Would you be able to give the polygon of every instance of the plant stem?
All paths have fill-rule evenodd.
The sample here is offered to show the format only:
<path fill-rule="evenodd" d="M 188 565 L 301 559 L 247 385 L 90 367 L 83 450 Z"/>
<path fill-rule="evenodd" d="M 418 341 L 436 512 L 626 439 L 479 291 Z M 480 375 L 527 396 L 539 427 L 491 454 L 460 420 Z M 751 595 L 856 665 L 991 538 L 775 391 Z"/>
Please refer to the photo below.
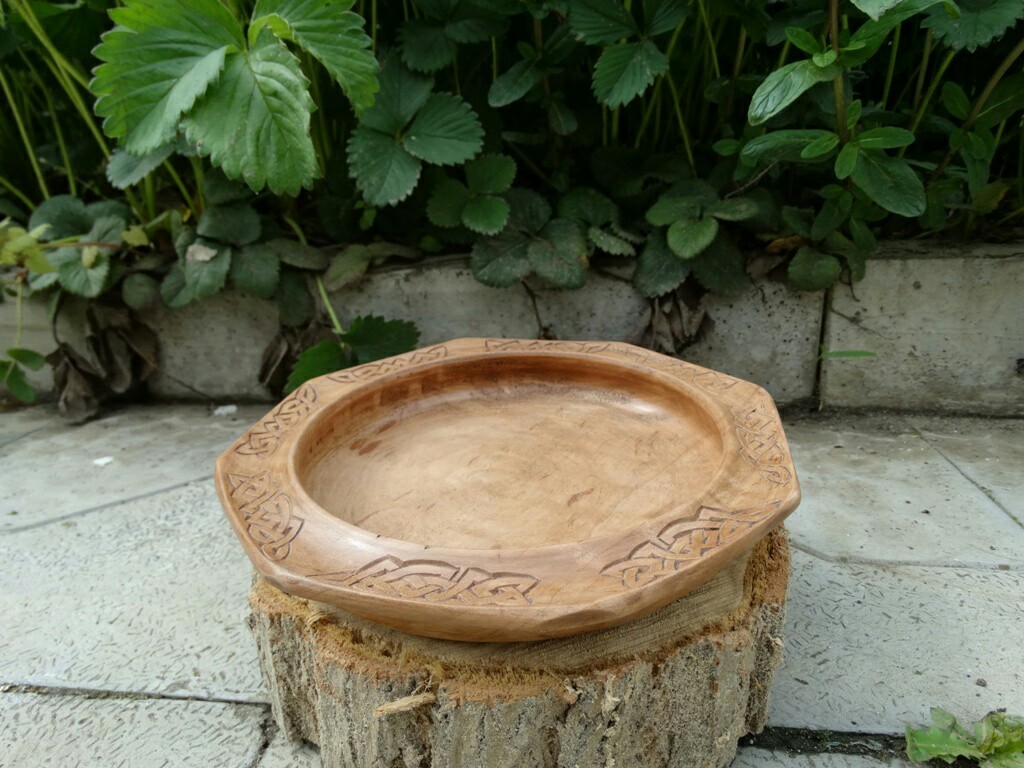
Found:
<path fill-rule="evenodd" d="M 35 205 L 31 199 L 4 177 L 0 175 L 0 186 L 2 186 L 21 201 L 30 211 Z"/>
<path fill-rule="evenodd" d="M 20 111 L 16 103 L 5 73 L 0 69 L 0 85 L 9 104 L 19 134 L 44 199 L 49 199 L 50 195 L 31 141 Z"/>
<path fill-rule="evenodd" d="M 378 10 L 378 5 L 377 0 L 371 0 L 371 50 L 376 55 L 377 47 Z"/>
<path fill-rule="evenodd" d="M 705 0 L 697 0 L 699 10 L 706 34 L 707 43 L 713 67 L 714 74 L 716 79 L 721 77 L 721 72 L 717 56 L 715 39 L 713 35 L 707 10 Z"/>
<path fill-rule="evenodd" d="M 16 327 L 14 343 L 14 347 L 20 347 L 22 335 L 23 321 L 23 280 L 18 277 L 15 281 L 16 285 Z"/>
<path fill-rule="evenodd" d="M 696 166 L 691 144 L 689 132 L 687 128 L 686 123 L 680 108 L 680 98 L 675 84 L 670 72 L 667 73 L 670 90 L 672 94 L 676 117 L 690 168 L 692 172 L 696 175 Z"/>
<path fill-rule="evenodd" d="M 973 105 L 972 109 L 964 123 L 962 129 L 965 133 L 970 130 L 1002 78 L 1024 52 L 1024 36 L 1007 55 L 993 74 Z M 950 149 L 941 163 L 937 166 L 930 179 L 929 184 L 938 177 L 955 155 L 955 150 Z"/>
<path fill-rule="evenodd" d="M 345 331 L 332 305 L 327 292 L 326 287 L 320 275 L 316 274 L 314 277 L 322 303 L 330 318 L 335 333 L 340 336 L 344 334 Z"/>
<path fill-rule="evenodd" d="M 846 102 L 844 90 L 844 73 L 841 65 L 838 73 L 833 80 L 833 89 L 836 111 L 837 130 L 840 140 L 844 145 L 849 139 L 849 133 L 846 115 Z M 838 58 L 840 50 L 839 0 L 830 0 L 830 40 L 832 49 Z"/>
<path fill-rule="evenodd" d="M 932 46 L 932 34 L 930 28 L 926 34 L 919 72 L 913 102 L 912 109 L 917 110 L 919 106 L 924 85 L 927 74 L 928 65 Z"/>
<path fill-rule="evenodd" d="M 901 24 L 898 24 L 893 33 L 892 44 L 881 102 L 881 109 L 885 111 L 889 97 L 894 73 L 896 58 L 900 40 Z"/>
<path fill-rule="evenodd" d="M 656 107 L 660 107 L 660 94 L 665 78 L 664 74 L 658 77 L 652 96 L 643 114 L 641 122 L 634 141 L 634 148 L 639 148 L 643 137 L 650 122 L 653 113 Z M 673 33 L 665 52 L 666 59 L 669 59 L 669 66 L 671 66 L 671 57 L 682 30 L 685 23 L 685 17 L 679 23 Z"/>
<path fill-rule="evenodd" d="M 928 88 L 921 101 L 908 128 L 911 133 L 915 133 L 927 111 L 932 99 L 939 86 L 946 71 L 956 54 L 956 50 L 950 50 L 932 78 Z M 905 154 L 907 147 L 903 146 L 898 154 L 900 158 Z"/>
<path fill-rule="evenodd" d="M 173 166 L 169 160 L 165 160 L 163 164 L 165 168 L 182 197 L 188 208 L 194 212 L 195 206 L 192 196 L 189 193 L 179 174 L 175 170 Z"/>

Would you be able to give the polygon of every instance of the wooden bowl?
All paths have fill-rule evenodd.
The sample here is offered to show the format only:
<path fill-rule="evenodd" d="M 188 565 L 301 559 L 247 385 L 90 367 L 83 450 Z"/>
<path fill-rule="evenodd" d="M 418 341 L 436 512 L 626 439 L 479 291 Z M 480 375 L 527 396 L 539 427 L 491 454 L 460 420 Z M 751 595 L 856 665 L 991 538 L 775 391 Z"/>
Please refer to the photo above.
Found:
<path fill-rule="evenodd" d="M 216 470 L 217 489 L 228 518 L 257 570 L 284 592 L 326 603 L 407 632 L 448 639 L 480 641 L 533 640 L 587 632 L 646 614 L 701 586 L 734 557 L 744 556 L 799 504 L 800 490 L 778 414 L 768 393 L 755 385 L 623 343 L 461 339 L 315 379 L 296 390 L 219 457 Z"/>

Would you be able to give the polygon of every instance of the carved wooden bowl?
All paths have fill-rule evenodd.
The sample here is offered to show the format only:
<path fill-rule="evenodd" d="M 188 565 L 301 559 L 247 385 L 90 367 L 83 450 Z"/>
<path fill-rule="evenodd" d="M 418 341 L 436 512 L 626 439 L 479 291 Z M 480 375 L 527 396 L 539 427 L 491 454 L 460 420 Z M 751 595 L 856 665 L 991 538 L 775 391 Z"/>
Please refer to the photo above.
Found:
<path fill-rule="evenodd" d="M 733 558 L 743 556 L 799 504 L 799 486 L 777 411 L 766 391 L 752 384 L 623 343 L 462 339 L 314 379 L 290 395 L 218 458 L 216 488 L 231 524 L 256 568 L 276 587 L 412 633 L 450 639 L 481 641 L 534 640 L 591 631 L 646 614 L 701 586 Z"/>

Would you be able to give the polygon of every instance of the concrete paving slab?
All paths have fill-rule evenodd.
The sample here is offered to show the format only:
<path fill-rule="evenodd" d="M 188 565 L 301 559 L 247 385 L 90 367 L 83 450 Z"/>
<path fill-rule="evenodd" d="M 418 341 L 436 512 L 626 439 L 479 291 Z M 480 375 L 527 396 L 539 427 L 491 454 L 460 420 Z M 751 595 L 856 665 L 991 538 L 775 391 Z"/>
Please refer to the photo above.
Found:
<path fill-rule="evenodd" d="M 838 283 L 831 291 L 831 303 L 825 329 L 825 345 L 830 351 L 868 350 L 876 353 L 874 357 L 827 359 L 822 365 L 821 391 L 827 405 L 842 407 L 879 407 L 1001 415 L 1024 415 L 1024 378 L 1019 374 L 1024 347 L 1024 296 L 1019 289 L 1024 277 L 1024 261 L 1019 243 L 939 246 L 912 241 L 885 244 L 871 261 L 865 279 L 850 287 Z"/>
<path fill-rule="evenodd" d="M 51 403 L 31 406 L 15 406 L 8 410 L 0 413 L 0 448 L 27 435 L 53 425 L 58 418 L 55 407 Z"/>
<path fill-rule="evenodd" d="M 740 295 L 732 298 L 710 294 L 703 299 L 708 315 L 703 336 L 680 355 L 686 360 L 754 382 L 764 387 L 778 403 L 789 403 L 812 397 L 814 393 L 824 296 L 820 293 L 799 292 L 780 283 L 763 280 L 752 284 Z"/>
<path fill-rule="evenodd" d="M 970 480 L 976 484 L 1018 522 L 1024 524 L 1024 420 L 1008 419 L 979 419 L 916 417 L 908 420 L 928 442 Z"/>
<path fill-rule="evenodd" d="M 753 748 L 743 748 L 729 768 L 894 768 L 913 765 L 909 762 L 888 758 L 878 758 L 867 756 L 835 754 L 791 754 L 786 752 Z"/>
<path fill-rule="evenodd" d="M 305 742 L 289 742 L 279 731 L 271 741 L 261 760 L 258 764 L 258 768 L 321 768 L 321 762 L 319 749 Z"/>
<path fill-rule="evenodd" d="M 1024 572 L 899 566 L 876 566 L 830 563 L 797 551 L 794 555 L 785 635 L 784 662 L 777 675 L 770 699 L 769 725 L 878 733 L 902 733 L 907 723 L 928 723 L 930 706 L 942 706 L 969 723 L 995 708 L 1004 707 L 1013 712 L 1024 711 L 1024 646 L 1020 642 L 1024 609 Z"/>
<path fill-rule="evenodd" d="M 255 650 L 243 620 L 252 569 L 216 501 L 212 483 L 207 481 L 53 524 L 0 535 L 0 614 L 5 618 L 0 638 L 0 682 L 8 683 L 124 691 L 257 702 L 265 700 Z"/>
<path fill-rule="evenodd" d="M 205 405 L 134 406 L 75 427 L 62 422 L 53 409 L 31 409 L 23 416 L 19 410 L 0 414 L 0 424 L 14 433 L 27 426 L 42 427 L 26 438 L 0 445 L 0 454 L 4 467 L 4 480 L 0 487 L 0 531 L 17 529 L 212 476 L 215 457 L 253 423 L 270 409 L 268 405 L 243 406 L 234 415 L 216 416 Z"/>
<path fill-rule="evenodd" d="M 263 707 L 206 702 L 150 699 L 139 700 L 26 693 L 1 693 L 0 698 L 0 765 L 4 768 L 170 768 L 247 768 L 253 764 L 262 745 L 262 725 L 265 715 Z"/>
<path fill-rule="evenodd" d="M 914 429 L 900 420 L 859 419 L 860 425 L 846 418 L 839 420 L 805 420 L 785 425 L 803 490 L 803 503 L 787 522 L 795 544 L 831 557 L 928 564 L 1024 564 L 1024 530 L 935 450 Z M 1023 474 L 1024 462 L 1017 461 L 1017 475 Z M 1007 458 L 1006 468 L 1015 463 Z"/>

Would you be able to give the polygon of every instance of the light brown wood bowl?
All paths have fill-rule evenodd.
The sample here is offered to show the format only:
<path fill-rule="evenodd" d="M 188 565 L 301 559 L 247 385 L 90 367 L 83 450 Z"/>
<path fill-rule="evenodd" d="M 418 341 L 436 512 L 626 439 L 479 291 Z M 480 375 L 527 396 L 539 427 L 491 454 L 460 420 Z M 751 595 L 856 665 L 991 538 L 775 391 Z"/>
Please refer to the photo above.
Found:
<path fill-rule="evenodd" d="M 753 384 L 623 343 L 461 339 L 314 379 L 300 387 L 221 455 L 216 468 L 217 491 L 230 522 L 256 568 L 276 587 L 408 632 L 447 639 L 482 641 L 534 640 L 588 632 L 646 614 L 700 587 L 734 557 L 744 555 L 799 504 L 799 486 L 778 414 L 768 393 Z"/>

